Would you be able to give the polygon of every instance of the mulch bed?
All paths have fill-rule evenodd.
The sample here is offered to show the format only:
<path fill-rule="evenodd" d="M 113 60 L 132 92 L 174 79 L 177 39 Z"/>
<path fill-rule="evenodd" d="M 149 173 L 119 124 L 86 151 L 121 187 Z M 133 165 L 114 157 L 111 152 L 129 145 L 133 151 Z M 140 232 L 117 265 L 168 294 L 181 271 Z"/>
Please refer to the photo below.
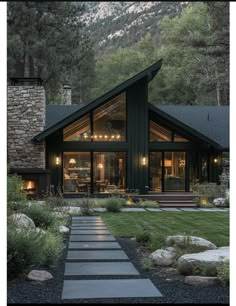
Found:
<path fill-rule="evenodd" d="M 100 303 L 113 304 L 121 303 L 130 304 L 201 304 L 229 304 L 229 288 L 227 287 L 216 286 L 212 287 L 201 287 L 191 286 L 184 283 L 184 277 L 176 272 L 176 270 L 170 267 L 156 267 L 148 272 L 144 271 L 140 262 L 140 258 L 143 253 L 143 250 L 137 248 L 136 242 L 126 238 L 116 238 L 122 248 L 126 253 L 133 264 L 140 273 L 140 278 L 150 278 L 154 285 L 159 289 L 163 296 L 158 298 L 134 298 L 94 299 L 72 300 L 61 300 L 64 274 L 64 267 L 67 250 L 66 248 L 67 240 L 65 242 L 65 248 L 63 254 L 56 267 L 52 269 L 46 269 L 53 275 L 53 279 L 42 283 L 31 281 L 29 281 L 23 276 L 13 280 L 9 280 L 7 284 L 7 302 L 10 304 L 32 304 L 56 304 L 67 303 L 80 304 L 85 303 L 96 304 Z M 108 277 L 99 276 L 99 279 L 108 279 Z M 119 277 L 109 277 L 111 279 Z"/>

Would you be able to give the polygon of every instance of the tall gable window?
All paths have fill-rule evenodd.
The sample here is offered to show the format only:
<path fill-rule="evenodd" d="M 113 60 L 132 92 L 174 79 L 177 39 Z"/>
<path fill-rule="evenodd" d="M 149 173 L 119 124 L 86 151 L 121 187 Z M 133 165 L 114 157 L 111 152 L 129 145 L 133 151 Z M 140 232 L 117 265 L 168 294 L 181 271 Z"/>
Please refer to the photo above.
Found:
<path fill-rule="evenodd" d="M 172 131 L 171 131 L 156 123 L 151 120 L 150 123 L 150 141 L 153 142 L 170 142 L 172 139 Z"/>
<path fill-rule="evenodd" d="M 123 93 L 96 109 L 93 113 L 93 141 L 126 141 L 126 98 L 125 93 Z"/>
<path fill-rule="evenodd" d="M 96 109 L 92 111 L 78 120 L 71 124 L 63 130 L 63 137 L 64 141 L 116 141 L 126 141 L 126 93 L 124 92 Z"/>
<path fill-rule="evenodd" d="M 70 125 L 68 127 L 64 128 L 63 133 L 64 141 L 90 141 L 91 134 L 90 129 L 90 118 L 89 114 L 88 114 L 76 121 Z"/>
<path fill-rule="evenodd" d="M 151 120 L 150 121 L 149 125 L 150 137 L 149 141 L 152 142 L 188 142 L 189 140 L 178 134 L 173 130 L 167 128 Z"/>

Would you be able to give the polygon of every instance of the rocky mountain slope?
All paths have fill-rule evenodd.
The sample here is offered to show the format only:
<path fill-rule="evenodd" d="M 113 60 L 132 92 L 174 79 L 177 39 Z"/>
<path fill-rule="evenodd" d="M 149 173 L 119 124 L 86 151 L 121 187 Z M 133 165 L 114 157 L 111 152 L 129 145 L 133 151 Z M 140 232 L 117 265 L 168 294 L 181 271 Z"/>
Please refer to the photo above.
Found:
<path fill-rule="evenodd" d="M 140 40 L 140 38 L 149 32 L 158 43 L 159 35 L 159 24 L 161 19 L 165 16 L 174 16 L 179 14 L 183 8 L 187 6 L 188 2 L 173 2 L 168 1 L 144 2 L 98 2 L 78 2 L 84 5 L 85 9 L 85 12 L 82 17 L 82 21 L 87 25 L 87 30 L 90 34 L 91 38 L 94 42 L 97 57 L 105 52 L 108 52 L 119 47 L 127 47 L 131 46 Z"/>

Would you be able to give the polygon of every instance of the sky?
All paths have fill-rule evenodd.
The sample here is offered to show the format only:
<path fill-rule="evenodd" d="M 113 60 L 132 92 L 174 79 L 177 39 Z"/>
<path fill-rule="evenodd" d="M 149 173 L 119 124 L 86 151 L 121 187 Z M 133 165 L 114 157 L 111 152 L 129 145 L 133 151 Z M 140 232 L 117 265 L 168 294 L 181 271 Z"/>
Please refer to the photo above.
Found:
<path fill-rule="evenodd" d="M 0 121 L 1 128 L 0 139 L 1 148 L 0 165 L 0 190 L 1 200 L 0 223 L 1 246 L 0 259 L 0 279 L 0 305 L 6 305 L 6 265 L 7 261 L 6 256 L 6 186 L 7 161 L 6 157 L 7 149 L 7 128 L 6 86 L 7 82 L 6 81 L 7 76 L 6 67 L 7 62 L 6 43 L 7 36 L 6 33 L 6 2 L 0 2 L 0 36 L 1 40 L 0 47 Z M 234 133 L 235 129 L 234 120 L 236 120 L 234 116 L 236 113 L 236 102 L 231 102 L 236 99 L 235 73 L 236 73 L 236 56 L 232 56 L 236 54 L 236 34 L 232 35 L 236 30 L 236 2 L 230 2 L 230 86 L 230 154 L 231 158 L 230 159 L 230 184 L 231 189 L 230 198 L 231 205 L 230 210 L 230 248 L 230 255 L 232 259 L 235 252 L 236 244 L 234 240 L 233 242 L 235 226 L 233 226 L 236 207 L 236 196 L 234 179 L 236 166 Z M 234 287 L 236 274 L 236 260 L 231 260 L 230 273 L 231 271 L 231 289 Z M 233 305 L 236 298 L 233 290 L 231 290 L 230 299 L 230 304 Z"/>

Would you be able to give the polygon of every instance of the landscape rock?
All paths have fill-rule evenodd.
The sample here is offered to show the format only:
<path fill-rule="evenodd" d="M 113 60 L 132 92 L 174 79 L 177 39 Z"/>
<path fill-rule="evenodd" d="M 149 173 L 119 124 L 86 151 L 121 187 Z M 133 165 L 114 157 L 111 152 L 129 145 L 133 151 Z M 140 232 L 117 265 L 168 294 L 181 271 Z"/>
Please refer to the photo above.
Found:
<path fill-rule="evenodd" d="M 69 214 L 80 214 L 81 210 L 80 207 L 69 206 L 67 207 L 66 205 L 65 207 L 61 207 L 61 211 Z"/>
<path fill-rule="evenodd" d="M 201 247 L 203 247 L 209 250 L 218 248 L 216 246 L 216 245 L 209 241 L 203 238 L 192 236 L 180 235 L 177 235 L 173 236 L 167 236 L 165 241 L 166 245 L 172 245 L 173 243 L 179 245 L 177 244 L 182 244 L 186 242 L 188 244 L 189 242 L 189 244 Z"/>
<path fill-rule="evenodd" d="M 214 276 L 217 274 L 216 267 L 217 267 L 219 263 L 229 260 L 229 247 L 222 247 L 215 250 L 209 250 L 202 252 L 198 253 L 186 254 L 182 256 L 178 259 L 178 268 L 181 273 L 187 275 L 191 275 L 194 271 L 198 271 L 200 275 L 201 273 L 208 276 Z"/>
<path fill-rule="evenodd" d="M 176 251 L 174 247 L 166 247 L 165 250 L 172 253 L 176 253 Z"/>
<path fill-rule="evenodd" d="M 190 275 L 192 276 L 186 276 L 184 282 L 190 285 L 203 286 L 211 286 L 218 285 L 219 283 L 219 279 L 218 281 L 217 277 L 201 276 L 194 276 Z"/>
<path fill-rule="evenodd" d="M 53 278 L 52 274 L 44 270 L 32 270 L 27 276 L 29 280 L 38 281 L 44 281 L 49 280 Z"/>
<path fill-rule="evenodd" d="M 132 241 L 136 241 L 136 237 L 131 237 L 130 240 Z"/>
<path fill-rule="evenodd" d="M 226 206 L 225 203 L 226 199 L 224 198 L 217 198 L 213 200 L 213 205 L 217 206 L 218 207 L 225 207 Z"/>
<path fill-rule="evenodd" d="M 21 227 L 25 227 L 36 228 L 35 224 L 34 224 L 33 220 L 26 215 L 21 213 L 16 213 L 18 214 L 14 214 L 10 216 L 10 218 L 13 222 L 14 223 L 18 226 Z"/>
<path fill-rule="evenodd" d="M 62 233 L 68 233 L 69 232 L 69 228 L 68 228 L 65 226 L 61 225 L 60 227 L 59 225 L 59 232 Z"/>
<path fill-rule="evenodd" d="M 167 266 L 172 265 L 175 261 L 175 254 L 166 250 L 162 249 L 158 249 L 149 256 L 152 259 L 156 265 Z"/>

